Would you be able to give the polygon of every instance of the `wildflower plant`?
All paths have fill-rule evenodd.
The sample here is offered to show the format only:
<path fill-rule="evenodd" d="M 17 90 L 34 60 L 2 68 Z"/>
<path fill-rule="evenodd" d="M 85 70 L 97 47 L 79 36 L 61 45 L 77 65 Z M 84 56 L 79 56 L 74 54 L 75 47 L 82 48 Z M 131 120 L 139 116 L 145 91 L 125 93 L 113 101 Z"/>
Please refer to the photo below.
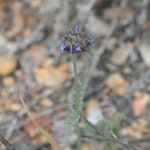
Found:
<path fill-rule="evenodd" d="M 60 50 L 62 53 L 65 52 L 67 52 L 73 55 L 75 54 L 79 54 L 82 53 L 87 52 L 90 46 L 95 45 L 96 41 L 96 40 L 92 38 L 90 34 L 87 30 L 87 29 L 81 26 L 81 24 L 77 24 L 67 29 L 64 34 L 63 38 L 63 42 L 61 43 Z"/>
<path fill-rule="evenodd" d="M 72 107 L 73 108 L 72 113 L 68 119 L 67 122 L 68 125 L 72 127 L 76 128 L 78 137 L 78 141 L 77 146 L 78 146 L 78 150 L 80 150 L 81 144 L 81 135 L 79 126 L 79 122 L 81 118 L 81 114 L 83 106 L 83 88 L 81 83 L 78 77 L 77 66 L 77 56 L 78 54 L 82 54 L 88 52 L 89 48 L 94 45 L 95 45 L 96 41 L 96 40 L 92 38 L 87 29 L 79 24 L 79 23 L 73 26 L 72 26 L 65 31 L 63 38 L 63 40 L 60 46 L 60 52 L 63 53 L 65 52 L 71 55 L 72 57 L 73 62 L 74 78 L 74 99 Z"/>

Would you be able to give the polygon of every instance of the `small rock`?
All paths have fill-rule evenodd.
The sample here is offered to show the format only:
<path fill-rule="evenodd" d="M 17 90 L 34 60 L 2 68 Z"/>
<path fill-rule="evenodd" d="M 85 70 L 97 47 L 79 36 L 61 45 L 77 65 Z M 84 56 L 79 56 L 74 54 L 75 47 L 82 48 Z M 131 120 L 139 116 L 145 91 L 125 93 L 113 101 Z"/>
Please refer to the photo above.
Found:
<path fill-rule="evenodd" d="M 7 148 L 0 140 L 0 150 L 7 150 Z"/>
<path fill-rule="evenodd" d="M 133 16 L 134 18 L 134 12 L 132 8 L 131 7 L 127 7 L 123 12 L 119 18 L 119 23 L 118 24 L 122 25 L 120 26 L 124 26 L 127 25 L 130 21 L 131 23 Z"/>
<path fill-rule="evenodd" d="M 33 150 L 35 148 L 32 143 L 32 140 L 30 139 L 26 136 L 23 137 L 19 139 L 21 140 L 19 140 L 15 141 L 15 146 L 17 150 L 25 149 L 26 150 Z M 17 137 L 18 139 L 18 136 Z M 14 139 L 14 138 L 13 137 L 13 139 Z"/>
<path fill-rule="evenodd" d="M 150 67 L 150 44 L 148 44 L 144 43 L 146 44 L 141 44 L 140 47 L 140 53 L 143 60 L 145 64 L 149 67 Z"/>
<path fill-rule="evenodd" d="M 111 119 L 115 116 L 117 112 L 116 108 L 112 105 L 108 105 L 110 106 L 106 106 L 106 108 L 104 108 L 103 113 L 105 117 L 105 118 L 110 119 Z"/>
<path fill-rule="evenodd" d="M 35 68 L 34 72 L 35 78 L 38 84 L 43 85 L 41 86 L 55 87 L 59 86 L 61 84 L 66 80 L 68 73 L 69 68 L 67 64 L 63 64 L 58 67 L 57 68 L 52 66 L 53 65 L 49 65 L 48 67 L 48 65 L 41 67 Z"/>
<path fill-rule="evenodd" d="M 149 124 L 147 118 L 145 119 L 138 119 L 137 121 L 133 121 L 132 125 L 128 127 L 121 129 L 121 135 L 126 136 L 137 137 L 135 138 L 139 137 L 143 137 L 142 136 L 147 134 L 147 136 L 150 132 Z"/>
<path fill-rule="evenodd" d="M 2 34 L 1 36 L 0 34 L 0 52 L 6 47 L 7 41 Z"/>
<path fill-rule="evenodd" d="M 1 54 L 0 59 L 0 65 L 1 63 L 0 72 L 0 76 L 6 76 L 10 74 L 16 69 L 17 65 L 17 59 L 15 57 L 11 56 L 2 56 Z"/>
<path fill-rule="evenodd" d="M 89 145 L 85 144 L 83 144 L 81 148 L 81 150 L 90 150 L 90 149 Z"/>
<path fill-rule="evenodd" d="M 41 5 L 42 1 L 43 0 L 40 0 L 36 1 L 31 1 L 31 6 L 34 8 L 36 8 Z"/>
<path fill-rule="evenodd" d="M 14 82 L 15 82 L 13 77 L 10 76 L 8 77 L 3 78 L 3 84 L 6 86 L 10 86 L 14 84 Z"/>
<path fill-rule="evenodd" d="M 107 46 L 109 49 L 114 49 L 117 43 L 117 39 L 114 37 L 110 37 L 112 38 L 108 39 Z"/>
<path fill-rule="evenodd" d="M 20 13 L 23 8 L 23 3 L 19 1 L 14 1 L 11 6 L 11 8 L 13 12 L 13 13 L 17 14 Z"/>
<path fill-rule="evenodd" d="M 104 11 L 104 17 L 109 20 L 112 20 L 117 14 L 119 10 L 119 7 L 115 6 L 111 6 L 113 7 L 106 8 Z"/>
<path fill-rule="evenodd" d="M 87 24 L 87 27 L 90 32 L 98 36 L 105 36 L 107 34 L 108 28 L 107 24 L 103 21 L 98 18 L 97 18 L 93 16 L 89 16 Z"/>
<path fill-rule="evenodd" d="M 95 125 L 99 122 L 104 119 L 104 117 L 100 108 L 100 105 L 98 100 L 97 99 L 93 99 L 91 100 L 87 103 L 86 110 L 85 111 L 87 120 L 92 124 Z"/>
<path fill-rule="evenodd" d="M 123 69 L 123 73 L 126 74 L 126 75 L 131 73 L 132 71 L 132 70 L 129 66 L 125 66 Z"/>
<path fill-rule="evenodd" d="M 70 147 L 65 147 L 64 150 L 72 150 L 72 148 Z"/>
<path fill-rule="evenodd" d="M 13 38 L 14 37 L 18 34 L 20 33 L 23 28 L 24 24 L 23 19 L 21 15 L 17 14 L 18 15 L 15 15 L 13 19 L 13 23 L 12 28 L 9 28 L 11 29 L 6 32 L 6 36 L 9 38 Z"/>
<path fill-rule="evenodd" d="M 137 90 L 137 91 L 134 92 L 133 95 L 135 99 L 138 99 L 142 97 L 142 92 L 141 92 Z"/>
<path fill-rule="evenodd" d="M 22 107 L 20 103 L 18 102 L 13 102 L 11 103 L 9 108 L 11 109 L 8 109 L 12 111 L 15 112 L 19 111 Z"/>
<path fill-rule="evenodd" d="M 126 81 L 123 76 L 119 73 L 114 73 L 112 74 L 107 78 L 106 83 L 105 83 L 108 88 L 113 91 L 118 95 L 121 96 L 125 96 L 127 88 L 128 83 Z"/>
<path fill-rule="evenodd" d="M 54 103 L 52 100 L 48 99 L 42 99 L 44 100 L 40 100 L 39 104 L 43 107 L 45 108 L 48 107 L 52 107 Z"/>
<path fill-rule="evenodd" d="M 111 58 L 112 63 L 114 63 L 116 65 L 121 65 L 125 63 L 127 59 L 129 54 L 127 50 L 117 49 L 113 54 Z"/>
<path fill-rule="evenodd" d="M 150 101 L 150 95 L 146 94 L 139 95 L 138 93 L 138 97 L 134 100 L 133 105 L 133 111 L 135 116 L 137 117 L 141 115 Z"/>

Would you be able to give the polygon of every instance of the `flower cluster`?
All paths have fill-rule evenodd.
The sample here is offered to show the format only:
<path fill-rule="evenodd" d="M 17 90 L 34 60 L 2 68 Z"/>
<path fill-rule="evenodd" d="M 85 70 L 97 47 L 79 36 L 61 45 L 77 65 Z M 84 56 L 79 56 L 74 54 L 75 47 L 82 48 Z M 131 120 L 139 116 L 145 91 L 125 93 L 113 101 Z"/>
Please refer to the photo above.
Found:
<path fill-rule="evenodd" d="M 81 24 L 77 24 L 73 26 L 72 27 L 67 29 L 64 34 L 63 38 L 64 38 L 63 42 L 61 43 L 60 50 L 62 52 L 66 51 L 67 52 L 71 54 L 76 54 L 80 53 L 85 52 L 88 50 L 89 46 L 91 46 L 95 44 L 96 42 L 96 40 L 92 38 L 91 37 L 91 36 L 86 29 L 86 28 L 81 27 Z"/>

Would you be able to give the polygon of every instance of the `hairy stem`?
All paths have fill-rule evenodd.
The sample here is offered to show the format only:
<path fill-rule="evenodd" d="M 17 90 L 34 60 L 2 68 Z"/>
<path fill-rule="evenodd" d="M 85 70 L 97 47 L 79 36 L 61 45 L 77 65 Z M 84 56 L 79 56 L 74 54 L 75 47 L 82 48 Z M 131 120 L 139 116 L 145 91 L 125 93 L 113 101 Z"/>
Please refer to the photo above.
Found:
<path fill-rule="evenodd" d="M 75 99 L 76 103 L 75 101 L 76 107 L 77 114 L 78 112 L 80 115 L 80 110 L 81 112 L 80 107 L 80 96 L 79 91 L 80 93 L 79 88 L 78 77 L 76 63 L 76 55 L 73 55 L 73 65 L 74 75 L 75 89 Z M 77 145 L 77 149 L 80 150 L 81 146 L 81 135 L 79 125 L 77 121 L 76 127 L 78 138 Z"/>

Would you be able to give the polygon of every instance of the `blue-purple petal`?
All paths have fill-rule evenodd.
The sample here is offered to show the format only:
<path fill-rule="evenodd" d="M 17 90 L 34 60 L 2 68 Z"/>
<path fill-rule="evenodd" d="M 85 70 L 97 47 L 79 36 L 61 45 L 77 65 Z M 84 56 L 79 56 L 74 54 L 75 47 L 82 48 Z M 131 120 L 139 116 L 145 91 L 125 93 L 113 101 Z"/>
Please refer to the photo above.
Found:
<path fill-rule="evenodd" d="M 94 39 L 89 39 L 88 42 L 90 45 L 95 45 L 96 44 L 96 40 Z"/>
<path fill-rule="evenodd" d="M 81 23 L 80 25 L 79 23 L 75 25 L 75 32 L 77 33 L 81 32 Z"/>
<path fill-rule="evenodd" d="M 83 51 L 81 49 L 81 45 L 80 44 L 76 44 L 75 49 L 75 51 L 81 51 L 79 52 Z"/>
<path fill-rule="evenodd" d="M 65 48 L 67 48 L 68 45 L 64 43 L 61 43 L 60 48 L 60 52 L 63 53 Z"/>

